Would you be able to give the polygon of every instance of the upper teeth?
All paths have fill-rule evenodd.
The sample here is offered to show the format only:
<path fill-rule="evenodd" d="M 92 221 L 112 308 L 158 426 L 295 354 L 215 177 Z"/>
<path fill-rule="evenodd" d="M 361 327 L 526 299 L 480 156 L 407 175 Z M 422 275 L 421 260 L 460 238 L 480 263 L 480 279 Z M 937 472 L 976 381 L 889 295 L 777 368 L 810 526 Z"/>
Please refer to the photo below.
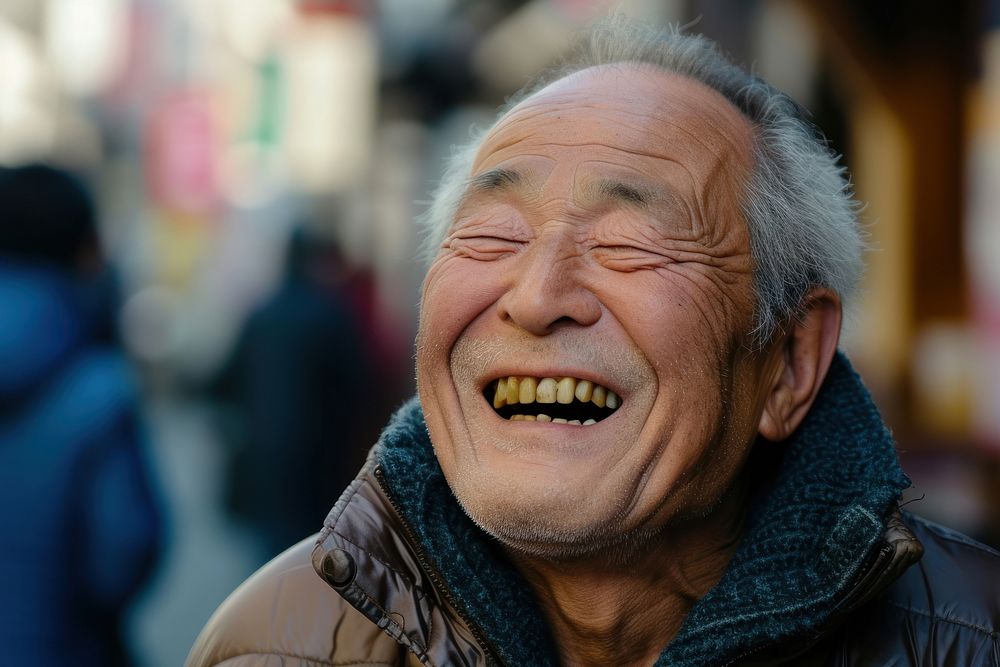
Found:
<path fill-rule="evenodd" d="M 498 380 L 493 401 L 494 408 L 499 408 L 505 405 L 535 403 L 550 404 L 554 403 L 567 404 L 573 402 L 574 398 L 582 402 L 591 402 L 600 407 L 605 407 L 615 410 L 620 404 L 620 398 L 616 393 L 588 380 L 580 380 L 570 377 L 552 378 L 554 377 L 538 378 L 527 376 L 512 376 Z"/>

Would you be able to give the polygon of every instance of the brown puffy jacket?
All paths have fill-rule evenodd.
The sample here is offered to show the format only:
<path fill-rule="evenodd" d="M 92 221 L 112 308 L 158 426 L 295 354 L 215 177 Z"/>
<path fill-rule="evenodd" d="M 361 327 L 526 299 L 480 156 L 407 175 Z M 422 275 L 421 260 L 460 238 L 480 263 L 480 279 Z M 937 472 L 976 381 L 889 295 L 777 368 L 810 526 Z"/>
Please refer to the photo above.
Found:
<path fill-rule="evenodd" d="M 324 540 L 307 539 L 280 555 L 241 586 L 221 606 L 204 629 L 189 657 L 188 667 L 249 667 L 417 665 L 489 665 L 489 660 L 474 633 L 441 592 L 408 539 L 398 517 L 371 473 L 356 482 Z M 804 652 L 780 646 L 738 664 L 897 665 L 967 667 L 1000 665 L 1000 554 L 949 530 L 907 514 L 905 521 L 891 521 L 878 547 L 879 557 L 860 581 L 841 623 L 831 623 L 831 628 Z M 923 544 L 924 557 L 873 600 L 874 593 L 918 556 Z M 361 612 L 341 597 L 347 591 L 360 601 Z"/>
<path fill-rule="evenodd" d="M 751 509 L 743 541 L 721 582 L 696 604 L 656 665 L 787 665 L 1000 667 L 1000 554 L 962 535 L 894 510 L 899 487 L 906 482 L 895 460 L 891 441 L 858 379 L 840 357 L 804 425 L 789 442 L 763 495 Z M 332 510 L 321 533 L 283 553 L 235 591 L 210 620 L 189 655 L 189 667 L 432 665 L 554 665 L 558 662 L 538 608 L 523 582 L 455 503 L 436 463 L 417 404 L 401 409 L 363 470 Z"/>

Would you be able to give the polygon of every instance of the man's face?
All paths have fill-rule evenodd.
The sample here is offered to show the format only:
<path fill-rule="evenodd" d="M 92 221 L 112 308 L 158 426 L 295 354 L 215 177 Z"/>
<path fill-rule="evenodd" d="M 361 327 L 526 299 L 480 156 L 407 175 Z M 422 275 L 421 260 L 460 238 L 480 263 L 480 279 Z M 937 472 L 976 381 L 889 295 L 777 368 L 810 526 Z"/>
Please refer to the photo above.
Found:
<path fill-rule="evenodd" d="M 588 69 L 557 82 L 517 106 L 488 134 L 475 159 L 470 187 L 424 284 L 417 357 L 418 390 L 436 455 L 456 497 L 476 522 L 510 546 L 538 554 L 573 555 L 654 533 L 666 523 L 709 513 L 733 481 L 757 432 L 767 381 L 763 356 L 749 353 L 755 303 L 748 233 L 738 202 L 751 165 L 752 129 L 745 117 L 718 93 L 688 78 L 631 66 Z M 498 380 L 516 377 L 516 391 L 506 382 L 497 398 Z M 617 396 L 608 401 L 597 386 Z"/>

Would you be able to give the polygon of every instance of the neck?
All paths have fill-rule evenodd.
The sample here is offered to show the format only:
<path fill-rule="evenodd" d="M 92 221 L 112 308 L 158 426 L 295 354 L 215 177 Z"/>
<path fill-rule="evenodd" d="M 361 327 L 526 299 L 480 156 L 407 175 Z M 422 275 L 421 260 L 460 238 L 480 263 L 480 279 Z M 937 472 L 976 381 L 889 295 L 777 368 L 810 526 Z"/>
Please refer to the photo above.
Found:
<path fill-rule="evenodd" d="M 670 525 L 647 544 L 627 557 L 617 554 L 600 554 L 570 561 L 554 561 L 518 553 L 510 554 L 516 565 L 533 588 L 552 631 L 564 666 L 606 665 L 651 666 L 678 631 L 692 606 L 718 582 L 729 563 L 742 533 L 746 494 L 732 490 L 710 516 L 690 519 Z"/>

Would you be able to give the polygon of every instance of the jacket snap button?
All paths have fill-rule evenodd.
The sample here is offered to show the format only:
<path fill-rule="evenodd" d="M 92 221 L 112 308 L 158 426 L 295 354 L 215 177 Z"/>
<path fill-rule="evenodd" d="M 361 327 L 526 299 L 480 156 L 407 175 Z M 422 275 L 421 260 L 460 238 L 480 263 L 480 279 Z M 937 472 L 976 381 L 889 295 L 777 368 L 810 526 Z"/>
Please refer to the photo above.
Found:
<path fill-rule="evenodd" d="M 348 585 L 353 582 L 356 572 L 356 566 L 352 557 L 345 551 L 341 549 L 334 549 L 325 556 L 323 563 L 323 571 L 324 577 L 329 584 L 335 587 L 343 587 Z"/>

